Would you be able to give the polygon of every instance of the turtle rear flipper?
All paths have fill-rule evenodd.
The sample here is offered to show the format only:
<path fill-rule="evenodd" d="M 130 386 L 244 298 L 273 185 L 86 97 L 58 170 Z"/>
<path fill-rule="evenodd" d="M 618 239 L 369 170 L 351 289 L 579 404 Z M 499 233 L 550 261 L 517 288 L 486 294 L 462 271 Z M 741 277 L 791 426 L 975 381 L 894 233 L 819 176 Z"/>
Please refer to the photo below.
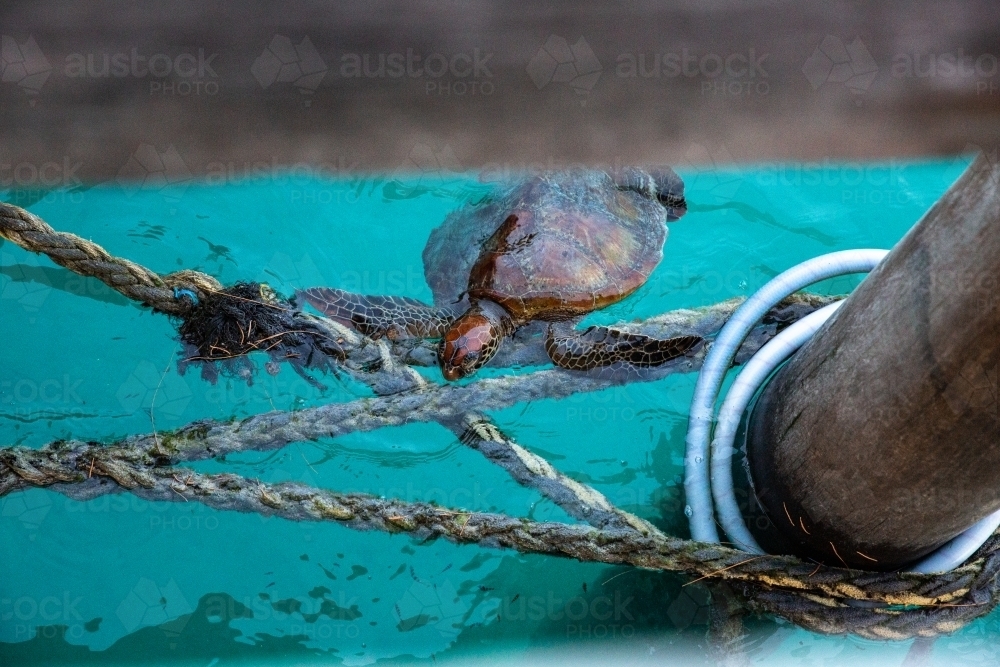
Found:
<path fill-rule="evenodd" d="M 342 324 L 352 327 L 359 332 L 373 338 L 387 337 L 391 340 L 400 340 L 410 338 L 441 338 L 460 313 L 456 308 L 435 308 L 413 298 L 389 296 L 365 296 L 333 288 L 312 288 L 297 291 L 297 295 L 328 317 Z"/>
<path fill-rule="evenodd" d="M 697 336 L 684 336 L 664 340 L 604 327 L 592 326 L 582 332 L 564 327 L 551 326 L 546 341 L 546 350 L 555 365 L 568 369 L 584 371 L 621 362 L 639 368 L 654 367 L 691 352 L 703 339 Z"/>

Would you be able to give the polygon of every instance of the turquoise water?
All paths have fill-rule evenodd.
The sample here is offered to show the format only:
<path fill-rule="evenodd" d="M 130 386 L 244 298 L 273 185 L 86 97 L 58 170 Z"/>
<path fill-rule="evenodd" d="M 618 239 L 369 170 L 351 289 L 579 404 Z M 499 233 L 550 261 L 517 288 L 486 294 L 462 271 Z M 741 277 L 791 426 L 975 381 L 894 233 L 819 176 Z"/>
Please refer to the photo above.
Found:
<path fill-rule="evenodd" d="M 41 489 L 0 500 L 0 664 L 360 664 L 473 659 L 625 660 L 663 664 L 714 664 L 706 649 L 707 591 L 676 576 L 392 536 L 206 509 L 194 503 L 147 503 L 125 494 L 79 503 Z M 419 259 L 427 235 L 449 211 L 483 193 L 485 186 L 472 180 L 332 180 L 310 175 L 275 175 L 266 179 L 142 189 L 103 185 L 71 192 L 6 193 L 60 230 L 73 232 L 162 273 L 183 268 L 201 269 L 225 282 L 263 280 L 281 292 L 318 285 L 431 299 Z M 196 419 L 242 417 L 274 409 L 289 410 L 367 395 L 357 384 L 332 382 L 323 394 L 285 367 L 275 378 L 261 372 L 252 387 L 226 378 L 214 386 L 175 370 L 179 350 L 170 321 L 139 308 L 96 281 L 84 280 L 9 243 L 1 244 L 0 261 L 0 444 L 37 446 L 68 437 L 109 442 L 129 434 L 174 428 Z M 717 169 L 681 167 L 692 208 L 683 220 L 671 225 L 663 263 L 639 293 L 589 319 L 602 324 L 747 295 L 783 269 L 816 255 L 840 249 L 892 246 L 971 161 L 960 159 L 869 164 L 770 165 Z M 671 376 L 664 380 L 513 407 L 491 414 L 503 430 L 568 474 L 595 487 L 617 504 L 677 533 L 686 534 L 680 491 L 684 432 L 694 376 Z M 436 424 L 418 424 L 193 464 L 202 472 L 229 471 L 270 481 L 299 480 L 312 485 L 552 520 L 570 520 L 561 509 L 515 482 Z M 885 643 L 819 636 L 766 617 L 749 623 L 752 664 L 903 664 L 913 642 Z M 933 644 L 928 664 L 997 664 L 1000 614 L 995 613 Z M 844 277 L 815 287 L 824 294 L 850 291 L 857 279 Z"/>

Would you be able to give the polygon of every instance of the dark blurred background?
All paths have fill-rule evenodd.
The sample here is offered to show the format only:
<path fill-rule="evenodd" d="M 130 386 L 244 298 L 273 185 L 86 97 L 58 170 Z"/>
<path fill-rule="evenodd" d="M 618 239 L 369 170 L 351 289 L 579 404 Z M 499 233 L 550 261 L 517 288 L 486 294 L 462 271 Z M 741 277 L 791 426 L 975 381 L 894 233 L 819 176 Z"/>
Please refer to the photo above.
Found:
<path fill-rule="evenodd" d="M 1000 135 L 1000 4 L 994 1 L 809 2 L 770 0 L 683 0 L 674 3 L 381 2 L 232 2 L 6 1 L 0 7 L 2 46 L 0 180 L 8 187 L 50 186 L 163 173 L 167 180 L 208 173 L 224 179 L 303 163 L 336 173 L 377 170 L 513 169 L 578 162 L 719 164 L 781 160 L 861 159 L 953 154 L 995 146 Z"/>

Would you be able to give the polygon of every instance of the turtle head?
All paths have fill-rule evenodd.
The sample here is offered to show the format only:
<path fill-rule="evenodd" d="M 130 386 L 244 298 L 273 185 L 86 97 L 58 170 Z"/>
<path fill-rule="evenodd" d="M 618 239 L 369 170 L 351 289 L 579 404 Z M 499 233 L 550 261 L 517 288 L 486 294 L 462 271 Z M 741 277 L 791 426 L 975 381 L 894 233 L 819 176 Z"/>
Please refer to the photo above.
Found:
<path fill-rule="evenodd" d="M 656 201 L 666 209 L 667 222 L 679 220 L 688 211 L 684 195 L 684 183 L 678 174 L 669 166 L 654 166 L 647 169 L 636 167 L 620 167 L 611 171 L 610 176 L 617 187 L 624 190 L 631 190 Z"/>
<path fill-rule="evenodd" d="M 471 375 L 488 362 L 496 353 L 504 337 L 512 331 L 510 316 L 499 305 L 486 301 L 477 303 L 464 314 L 454 321 L 440 343 L 438 352 L 441 368 L 445 379 L 452 381 Z"/>
<path fill-rule="evenodd" d="M 675 221 L 681 218 L 687 211 L 687 206 L 684 194 L 684 182 L 671 167 L 661 166 L 648 169 L 656 190 L 655 195 L 658 202 L 666 209 L 668 222 Z"/>

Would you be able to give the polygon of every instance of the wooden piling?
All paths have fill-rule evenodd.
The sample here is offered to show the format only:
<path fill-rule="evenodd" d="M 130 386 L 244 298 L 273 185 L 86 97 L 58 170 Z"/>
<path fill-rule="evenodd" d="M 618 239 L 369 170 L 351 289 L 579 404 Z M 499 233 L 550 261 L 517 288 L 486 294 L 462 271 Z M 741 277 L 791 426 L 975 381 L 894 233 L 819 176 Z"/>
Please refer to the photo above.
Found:
<path fill-rule="evenodd" d="M 747 447 L 750 472 L 760 505 L 794 552 L 826 563 L 870 569 L 897 569 L 928 553 L 1000 507 L 1000 416 L 997 375 L 1000 352 L 1000 308 L 997 294 L 1000 271 L 1000 164 L 981 155 L 848 299 L 842 308 L 772 379 L 758 401 L 749 422 Z M 871 224 L 878 224 L 878 211 L 873 209 Z"/>

